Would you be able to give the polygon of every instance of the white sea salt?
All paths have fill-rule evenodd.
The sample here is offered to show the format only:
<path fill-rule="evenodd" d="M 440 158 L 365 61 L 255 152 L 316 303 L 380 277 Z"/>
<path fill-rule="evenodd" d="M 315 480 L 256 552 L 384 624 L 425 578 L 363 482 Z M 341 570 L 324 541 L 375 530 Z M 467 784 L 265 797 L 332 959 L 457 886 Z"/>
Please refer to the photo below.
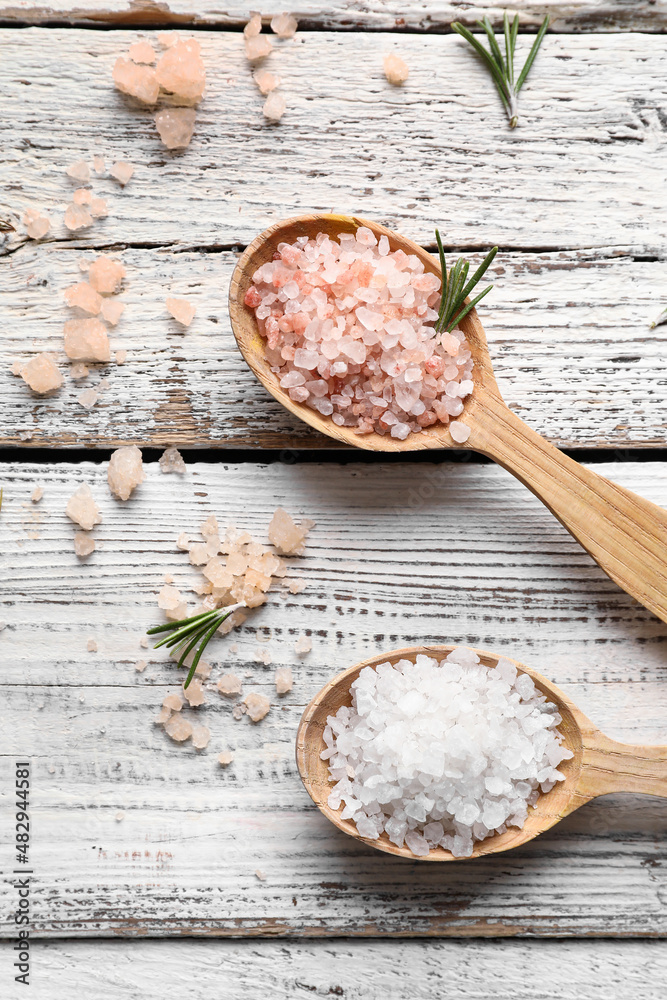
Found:
<path fill-rule="evenodd" d="M 327 760 L 333 786 L 327 802 L 334 810 L 343 805 L 341 816 L 354 821 L 361 836 L 375 840 L 384 832 L 399 848 L 405 844 L 416 856 L 426 856 L 433 847 L 441 846 L 459 857 L 471 856 L 475 842 L 511 827 L 523 827 L 529 807 L 564 777 L 557 766 L 572 756 L 556 726 L 562 721 L 554 704 L 548 702 L 527 674 L 518 674 L 511 662 L 501 660 L 494 669 L 482 665 L 473 650 L 458 648 L 442 661 L 420 654 L 414 663 L 406 660 L 364 668 L 351 686 L 352 702 L 327 719 L 322 757 Z"/>

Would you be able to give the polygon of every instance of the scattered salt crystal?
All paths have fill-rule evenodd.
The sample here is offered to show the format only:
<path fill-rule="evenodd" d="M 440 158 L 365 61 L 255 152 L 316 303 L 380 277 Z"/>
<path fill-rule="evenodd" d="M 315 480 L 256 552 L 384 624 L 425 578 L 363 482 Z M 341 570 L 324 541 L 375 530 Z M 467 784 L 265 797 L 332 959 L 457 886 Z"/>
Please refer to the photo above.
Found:
<path fill-rule="evenodd" d="M 297 20 L 290 14 L 285 12 L 274 16 L 270 23 L 272 31 L 280 38 L 290 38 L 294 36 L 298 26 Z"/>
<path fill-rule="evenodd" d="M 285 510 L 279 507 L 275 512 L 269 526 L 268 533 L 269 540 L 281 554 L 298 555 L 303 552 L 305 544 L 305 537 L 314 525 L 312 521 L 304 519 L 298 526 Z"/>
<path fill-rule="evenodd" d="M 250 692 L 244 699 L 247 712 L 253 722 L 261 721 L 267 714 L 270 708 L 270 702 L 268 698 L 255 692 Z"/>
<path fill-rule="evenodd" d="M 263 106 L 263 113 L 266 118 L 271 121 L 279 121 L 282 117 L 286 109 L 286 103 L 284 97 L 275 91 L 269 92 L 269 94 Z"/>
<path fill-rule="evenodd" d="M 127 350 L 120 350 L 116 352 L 115 357 L 116 362 L 118 365 L 122 365 L 126 362 L 127 358 Z"/>
<path fill-rule="evenodd" d="M 234 674 L 224 674 L 219 680 L 217 686 L 219 693 L 228 697 L 233 696 L 240 693 L 242 685 L 241 678 Z"/>
<path fill-rule="evenodd" d="M 470 435 L 471 431 L 470 427 L 459 421 L 451 421 L 449 424 L 449 430 L 454 441 L 458 443 L 464 443 Z"/>
<path fill-rule="evenodd" d="M 204 538 L 219 538 L 219 527 L 215 515 L 211 514 L 201 525 L 201 533 Z"/>
<path fill-rule="evenodd" d="M 158 714 L 154 719 L 154 723 L 158 725 L 164 725 L 171 717 L 172 713 L 170 707 L 163 706 Z"/>
<path fill-rule="evenodd" d="M 139 645 L 143 648 L 148 648 L 149 646 L 149 642 L 147 636 L 142 636 L 139 641 Z"/>
<path fill-rule="evenodd" d="M 185 742 L 192 734 L 193 728 L 191 723 L 187 720 L 179 716 L 175 715 L 170 718 L 165 724 L 164 729 L 171 739 L 178 742 Z"/>
<path fill-rule="evenodd" d="M 92 652 L 98 652 L 98 645 L 95 639 L 90 638 L 87 642 L 87 651 Z"/>
<path fill-rule="evenodd" d="M 122 500 L 127 500 L 133 491 L 144 479 L 144 475 L 141 452 L 136 445 L 118 448 L 111 456 L 107 472 L 108 483 L 112 494 Z"/>
<path fill-rule="evenodd" d="M 262 663 L 268 666 L 272 661 L 272 656 L 268 649 L 259 648 L 255 650 L 254 658 L 256 663 Z"/>
<path fill-rule="evenodd" d="M 121 283 L 126 274 L 126 269 L 121 262 L 102 253 L 90 264 L 88 275 L 90 285 L 102 295 L 109 295 L 117 293 L 120 289 Z"/>
<path fill-rule="evenodd" d="M 408 66 L 400 57 L 393 53 L 388 53 L 384 58 L 383 63 L 385 76 L 389 83 L 396 86 L 402 85 L 408 79 L 409 71 Z"/>
<path fill-rule="evenodd" d="M 156 70 L 147 66 L 139 65 L 130 60 L 120 57 L 116 62 L 113 69 L 113 79 L 115 87 L 122 92 L 136 99 L 142 103 L 149 105 L 155 104 L 158 98 L 160 85 L 156 74 Z"/>
<path fill-rule="evenodd" d="M 102 304 L 102 299 L 98 292 L 87 282 L 79 282 L 65 289 L 64 294 L 65 300 L 68 306 L 72 308 L 77 308 L 90 315 L 97 315 L 100 311 Z"/>
<path fill-rule="evenodd" d="M 181 454 L 175 446 L 168 446 L 165 450 L 159 460 L 159 465 L 162 473 L 173 473 L 184 474 L 186 471 L 186 466 Z"/>
<path fill-rule="evenodd" d="M 158 34 L 157 38 L 159 45 L 165 48 L 168 48 L 174 45 L 178 40 L 178 34 L 175 32 L 164 32 Z"/>
<path fill-rule="evenodd" d="M 219 754 L 218 758 L 218 762 L 221 766 L 225 767 L 232 763 L 233 759 L 233 754 L 228 751 L 224 751 Z"/>
<path fill-rule="evenodd" d="M 206 544 L 202 543 L 195 543 L 189 547 L 189 559 L 192 565 L 198 566 L 208 563 L 209 559 L 209 552 Z"/>
<path fill-rule="evenodd" d="M 26 228 L 27 235 L 33 239 L 41 239 L 46 236 L 50 229 L 50 220 L 35 210 L 31 209 L 27 209 L 24 213 L 22 220 Z"/>
<path fill-rule="evenodd" d="M 209 743 L 211 734 L 209 728 L 203 725 L 194 727 L 192 734 L 192 744 L 197 749 L 204 749 Z"/>
<path fill-rule="evenodd" d="M 116 326 L 125 308 L 125 304 L 117 300 L 109 298 L 104 298 L 101 303 L 100 311 L 104 320 L 112 326 Z"/>
<path fill-rule="evenodd" d="M 33 391 L 39 394 L 47 394 L 59 388 L 63 382 L 63 377 L 50 355 L 45 352 L 32 358 L 29 362 L 22 364 L 18 371 L 19 375 Z"/>
<path fill-rule="evenodd" d="M 90 205 L 92 201 L 92 191 L 88 188 L 78 188 L 73 192 L 72 199 L 73 203 L 80 205 Z"/>
<path fill-rule="evenodd" d="M 76 182 L 87 183 L 90 179 L 90 170 L 88 165 L 85 161 L 81 160 L 66 168 L 66 173 L 68 177 Z"/>
<path fill-rule="evenodd" d="M 64 327 L 64 349 L 69 358 L 76 361 L 91 361 L 108 362 L 110 358 L 110 352 L 107 331 L 103 323 L 97 318 L 68 320 Z"/>
<path fill-rule="evenodd" d="M 156 61 L 156 54 L 152 45 L 147 40 L 141 40 L 130 45 L 128 53 L 131 60 L 136 63 L 150 64 Z"/>
<path fill-rule="evenodd" d="M 162 142 L 168 149 L 184 148 L 188 146 L 192 138 L 196 119 L 196 112 L 190 108 L 167 108 L 155 114 L 155 123 Z"/>
<path fill-rule="evenodd" d="M 188 300 L 172 298 L 166 298 L 166 305 L 167 310 L 182 326 L 189 327 L 196 312 L 196 308 Z"/>
<path fill-rule="evenodd" d="M 200 44 L 193 38 L 176 40 L 161 57 L 157 64 L 155 72 L 160 86 L 178 98 L 189 103 L 196 103 L 200 101 L 204 92 L 206 80 L 205 68 L 200 53 Z"/>
<path fill-rule="evenodd" d="M 201 681 L 195 677 L 184 691 L 185 697 L 190 705 L 194 707 L 204 704 L 206 700 L 202 686 Z"/>
<path fill-rule="evenodd" d="M 44 494 L 43 487 L 37 486 L 31 495 L 31 501 L 34 503 L 38 503 L 42 498 Z"/>
<path fill-rule="evenodd" d="M 179 590 L 175 587 L 169 585 L 165 585 L 158 594 L 158 607 L 164 610 L 173 610 L 181 603 L 181 595 Z"/>
<path fill-rule="evenodd" d="M 139 660 L 135 665 L 135 671 L 140 672 L 140 673 L 144 671 L 148 663 L 144 660 Z"/>
<path fill-rule="evenodd" d="M 89 375 L 89 371 L 88 367 L 84 364 L 79 362 L 71 366 L 70 371 L 70 377 L 75 380 L 87 377 Z"/>
<path fill-rule="evenodd" d="M 295 595 L 302 592 L 305 588 L 306 585 L 304 580 L 300 579 L 289 581 L 288 586 L 289 593 Z"/>
<path fill-rule="evenodd" d="M 273 47 L 271 42 L 267 36 L 262 34 L 244 38 L 244 42 L 246 58 L 251 62 L 256 62 L 268 56 L 271 52 Z"/>
<path fill-rule="evenodd" d="M 108 206 L 105 199 L 95 197 L 91 199 L 90 208 L 90 212 L 93 218 L 106 218 L 108 215 Z"/>
<path fill-rule="evenodd" d="M 281 667 L 276 670 L 275 675 L 275 685 L 278 695 L 283 695 L 291 691 L 293 684 L 292 670 L 288 667 Z"/>
<path fill-rule="evenodd" d="M 163 701 L 162 705 L 171 711 L 178 712 L 182 710 L 184 702 L 180 692 L 174 692 L 167 695 Z"/>
<path fill-rule="evenodd" d="M 90 531 L 96 525 L 102 522 L 102 518 L 99 509 L 93 498 L 89 485 L 83 482 L 77 489 L 69 500 L 65 511 L 68 517 L 86 531 Z"/>
<path fill-rule="evenodd" d="M 262 18 L 260 13 L 256 12 L 252 12 L 250 19 L 243 28 L 243 33 L 246 38 L 250 38 L 258 36 L 262 29 Z"/>
<path fill-rule="evenodd" d="M 91 409 L 97 402 L 99 398 L 99 392 L 93 388 L 88 388 L 79 394 L 77 398 L 77 402 L 86 409 Z"/>
<path fill-rule="evenodd" d="M 300 655 L 308 653 L 312 650 L 312 641 L 310 637 L 303 635 L 301 635 L 297 640 L 295 644 L 295 652 Z"/>
<path fill-rule="evenodd" d="M 67 228 L 71 231 L 75 231 L 79 229 L 86 228 L 92 224 L 93 220 L 92 215 L 85 206 L 72 203 L 67 206 L 64 217 L 64 221 Z"/>
<path fill-rule="evenodd" d="M 266 881 L 266 877 L 265 873 L 258 869 L 254 871 L 254 873 L 258 880 L 262 881 Z"/>
<path fill-rule="evenodd" d="M 100 155 L 94 155 L 93 160 L 93 165 L 95 172 L 98 176 L 103 174 L 105 170 L 105 163 L 104 158 Z"/>
<path fill-rule="evenodd" d="M 21 362 L 16 361 L 11 365 L 10 370 L 14 376 L 20 376 L 21 370 L 23 366 Z"/>
<path fill-rule="evenodd" d="M 123 187 L 125 187 L 133 175 L 135 167 L 126 161 L 116 161 L 110 169 L 110 173 Z"/>
<path fill-rule="evenodd" d="M 181 551 L 189 551 L 190 545 L 188 534 L 184 532 L 179 535 L 177 540 L 176 545 Z"/>
<path fill-rule="evenodd" d="M 273 73 L 265 69 L 258 69 L 253 74 L 253 78 L 258 88 L 263 95 L 266 95 L 277 88 L 280 84 L 280 77 Z"/>
<path fill-rule="evenodd" d="M 238 704 L 234 706 L 232 713 L 233 718 L 238 722 L 247 711 L 245 704 Z"/>
<path fill-rule="evenodd" d="M 88 534 L 84 532 L 76 532 L 74 536 L 74 549 L 77 556 L 81 558 L 85 558 L 91 554 L 95 549 L 95 540 Z"/>

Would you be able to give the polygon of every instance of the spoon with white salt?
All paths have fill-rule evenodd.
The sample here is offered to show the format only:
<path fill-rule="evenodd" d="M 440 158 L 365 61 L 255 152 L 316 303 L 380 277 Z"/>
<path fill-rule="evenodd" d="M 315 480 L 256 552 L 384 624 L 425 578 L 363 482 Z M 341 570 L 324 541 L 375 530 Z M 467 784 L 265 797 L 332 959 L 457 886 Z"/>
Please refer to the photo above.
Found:
<path fill-rule="evenodd" d="M 572 757 L 559 764 L 559 769 L 566 777 L 548 792 L 541 794 L 522 827 L 511 827 L 501 834 L 494 834 L 475 843 L 470 857 L 475 858 L 508 850 L 524 844 L 546 831 L 582 805 L 601 795 L 619 792 L 641 793 L 667 798 L 667 746 L 635 746 L 619 743 L 605 736 L 558 687 L 535 671 L 507 657 L 475 649 L 481 664 L 494 669 L 501 660 L 512 664 L 519 674 L 527 674 L 541 693 L 556 707 L 563 721 L 557 726 Z M 370 658 L 339 674 L 316 695 L 305 710 L 299 726 L 296 743 L 296 762 L 306 790 L 323 814 L 343 832 L 381 851 L 414 860 L 441 861 L 461 860 L 442 847 L 432 848 L 428 854 L 418 859 L 407 846 L 399 847 L 383 832 L 377 840 L 361 837 L 352 819 L 342 819 L 343 805 L 334 810 L 327 802 L 333 786 L 329 773 L 328 762 L 320 756 L 326 748 L 323 736 L 328 718 L 335 715 L 340 707 L 351 704 L 350 687 L 365 667 L 375 668 L 383 662 L 395 663 L 402 659 L 414 662 L 419 654 L 442 659 L 457 647 L 449 645 L 404 648 Z"/>
<path fill-rule="evenodd" d="M 374 432 L 363 435 L 292 399 L 271 368 L 253 310 L 243 302 L 257 268 L 273 260 L 279 243 L 293 244 L 300 235 L 314 239 L 321 231 L 335 239 L 339 233 L 354 233 L 361 226 L 369 228 L 378 239 L 385 235 L 392 251 L 400 249 L 421 259 L 426 272 L 441 276 L 439 262 L 420 246 L 374 222 L 354 217 L 324 214 L 296 217 L 276 224 L 258 236 L 241 256 L 231 280 L 229 306 L 232 329 L 247 364 L 269 392 L 291 412 L 322 433 L 347 445 L 392 453 L 463 447 L 487 455 L 514 475 L 542 501 L 615 582 L 661 619 L 667 622 L 667 512 L 565 456 L 513 413 L 502 399 L 495 380 L 484 330 L 474 308 L 459 324 L 469 344 L 474 363 L 472 374 L 475 389 L 465 402 L 461 416 L 449 426 L 434 424 L 402 440 Z"/>

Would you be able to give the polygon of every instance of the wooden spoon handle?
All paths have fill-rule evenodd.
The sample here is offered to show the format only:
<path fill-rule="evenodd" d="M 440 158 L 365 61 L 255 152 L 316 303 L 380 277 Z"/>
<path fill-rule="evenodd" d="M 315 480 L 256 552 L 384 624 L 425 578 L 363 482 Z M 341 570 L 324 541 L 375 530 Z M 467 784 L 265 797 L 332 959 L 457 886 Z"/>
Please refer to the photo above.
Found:
<path fill-rule="evenodd" d="M 550 444 L 510 410 L 501 398 L 487 392 L 476 401 L 468 446 L 491 457 L 525 484 L 552 512 L 616 583 L 661 619 L 667 622 L 667 511 L 585 468 Z"/>
<path fill-rule="evenodd" d="M 593 740 L 583 750 L 582 769 L 576 791 L 585 800 L 604 794 L 623 791 L 634 792 L 667 798 L 667 746 L 635 746 L 617 743 L 597 731 Z"/>

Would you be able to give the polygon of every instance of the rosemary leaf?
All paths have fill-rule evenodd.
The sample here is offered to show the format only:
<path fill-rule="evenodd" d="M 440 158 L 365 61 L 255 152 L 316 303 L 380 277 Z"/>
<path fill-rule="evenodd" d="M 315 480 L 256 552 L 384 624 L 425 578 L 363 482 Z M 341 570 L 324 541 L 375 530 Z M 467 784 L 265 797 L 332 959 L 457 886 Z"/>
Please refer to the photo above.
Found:
<path fill-rule="evenodd" d="M 491 284 L 471 302 L 467 304 L 465 300 L 476 286 L 489 267 L 498 252 L 498 246 L 492 249 L 467 283 L 466 280 L 470 265 L 464 258 L 459 258 L 449 272 L 447 271 L 444 250 L 439 230 L 436 229 L 436 239 L 442 273 L 441 301 L 435 326 L 437 333 L 450 332 L 491 289 Z"/>
<path fill-rule="evenodd" d="M 182 651 L 177 667 L 181 668 L 190 652 L 197 650 L 184 685 L 184 689 L 188 687 L 195 673 L 204 650 L 222 623 L 235 611 L 246 606 L 244 601 L 233 605 L 207 611 L 180 620 L 165 623 L 147 630 L 147 635 L 156 635 L 164 632 L 169 633 L 154 645 L 155 649 L 166 646 L 174 653 Z M 0 504 L 2 494 L 0 489 Z"/>
<path fill-rule="evenodd" d="M 656 327 L 667 323 L 667 307 L 659 314 L 655 320 L 650 323 L 650 330 Z M 0 503 L 1 501 L 1 489 L 0 491 Z"/>

